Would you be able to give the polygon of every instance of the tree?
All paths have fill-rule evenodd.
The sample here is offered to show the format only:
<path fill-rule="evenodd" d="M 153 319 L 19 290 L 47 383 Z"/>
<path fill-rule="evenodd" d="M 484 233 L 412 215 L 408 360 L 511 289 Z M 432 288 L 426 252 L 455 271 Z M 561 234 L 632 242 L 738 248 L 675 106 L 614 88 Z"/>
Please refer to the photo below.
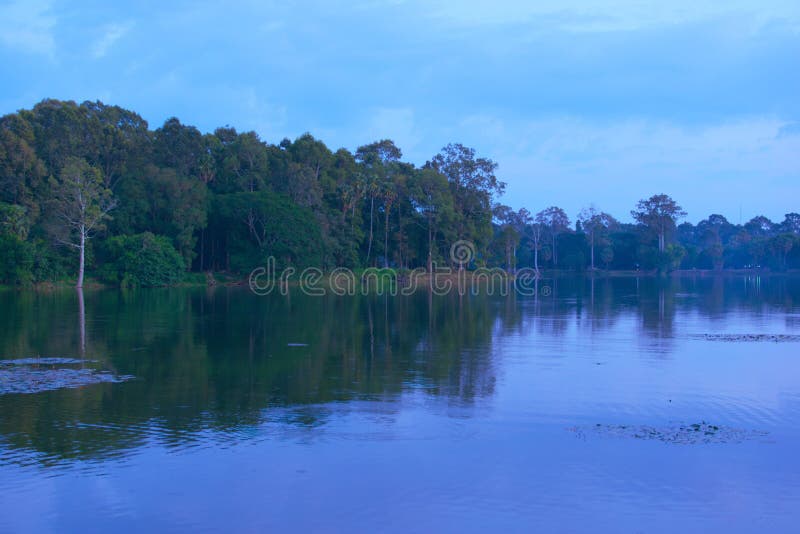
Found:
<path fill-rule="evenodd" d="M 533 221 L 533 218 L 530 212 L 527 208 L 519 208 L 514 219 L 514 224 L 517 232 L 520 237 L 518 244 L 521 243 L 523 238 L 527 237 L 530 226 Z M 515 259 L 515 265 L 516 263 L 516 247 L 514 251 Z"/>
<path fill-rule="evenodd" d="M 320 228 L 311 211 L 296 205 L 286 196 L 267 191 L 258 191 L 219 195 L 215 198 L 209 231 L 218 236 L 220 244 L 217 249 L 218 263 L 228 268 L 231 263 L 236 271 L 251 270 L 256 266 L 264 266 L 269 256 L 275 258 L 278 266 L 318 266 L 320 259 Z"/>
<path fill-rule="evenodd" d="M 637 204 L 637 208 L 630 213 L 637 222 L 655 233 L 658 238 L 658 251 L 661 253 L 665 252 L 666 246 L 666 237 L 670 231 L 674 230 L 677 220 L 686 216 L 686 213 L 672 198 L 665 194 L 657 194 L 645 200 L 640 200 Z"/>
<path fill-rule="evenodd" d="M 101 172 L 96 168 L 89 165 L 84 159 L 68 157 L 58 179 L 52 181 L 53 196 L 52 201 L 54 211 L 65 224 L 61 229 L 57 238 L 61 243 L 79 249 L 79 263 L 76 287 L 82 288 L 84 279 L 85 261 L 85 250 L 87 242 L 102 226 L 109 212 L 117 205 L 111 191 L 105 187 Z"/>
<path fill-rule="evenodd" d="M 600 259 L 604 264 L 606 269 L 608 269 L 609 265 L 614 259 L 614 252 L 613 248 L 609 245 L 603 247 L 600 251 Z"/>
<path fill-rule="evenodd" d="M 789 253 L 795 246 L 800 245 L 800 237 L 791 233 L 786 232 L 770 238 L 769 245 L 774 257 L 778 260 L 778 264 L 780 268 L 785 270 L 788 266 L 787 259 Z"/>
<path fill-rule="evenodd" d="M 403 156 L 401 151 L 391 140 L 385 139 L 377 142 L 359 147 L 356 152 L 356 161 L 362 166 L 362 181 L 370 202 L 369 217 L 369 223 L 368 246 L 366 258 L 366 263 L 369 264 L 372 248 L 374 234 L 373 225 L 375 206 L 375 200 L 388 188 L 386 184 L 391 182 L 391 173 L 395 164 Z"/>
<path fill-rule="evenodd" d="M 115 190 L 116 183 L 127 173 L 136 171 L 143 166 L 150 155 L 151 137 L 147 122 L 137 114 L 119 107 L 106 105 L 99 101 L 93 102 L 87 101 L 78 106 L 86 131 L 87 162 L 101 170 L 107 189 Z"/>
<path fill-rule="evenodd" d="M 187 266 L 190 267 L 195 256 L 196 232 L 206 227 L 207 217 L 207 187 L 201 180 L 180 175 L 172 168 L 160 168 L 153 165 L 149 165 L 144 168 L 139 176 L 126 178 L 120 182 L 118 189 L 119 196 L 127 200 L 115 215 L 114 223 L 110 229 L 116 233 L 142 233 L 147 231 L 172 238 L 176 247 L 182 255 Z"/>
<path fill-rule="evenodd" d="M 390 180 L 386 180 L 382 186 L 382 194 L 384 214 L 384 267 L 388 267 L 389 263 L 389 250 L 388 241 L 391 209 L 398 198 L 398 194 L 396 184 Z"/>
<path fill-rule="evenodd" d="M 10 204 L 0 201 L 0 234 L 6 234 L 13 235 L 24 241 L 27 237 L 30 229 L 30 220 L 27 214 L 26 208 L 18 205 Z"/>
<path fill-rule="evenodd" d="M 751 237 L 767 237 L 773 234 L 776 225 L 769 219 L 763 216 L 757 216 L 745 223 L 744 228 Z"/>
<path fill-rule="evenodd" d="M 780 226 L 782 232 L 797 234 L 800 234 L 800 214 L 794 212 L 786 214 L 784 220 Z"/>
<path fill-rule="evenodd" d="M 505 259 L 506 269 L 509 272 L 514 272 L 516 265 L 516 249 L 520 242 L 522 234 L 530 217 L 529 212 L 523 208 L 520 212 L 516 212 L 508 206 L 500 204 L 496 204 L 493 209 L 494 213 L 494 217 L 500 227 L 499 234 L 502 242 Z"/>
<path fill-rule="evenodd" d="M 534 268 L 538 276 L 539 270 L 538 259 L 539 255 L 539 251 L 541 247 L 543 228 L 543 224 L 536 219 L 534 219 L 531 225 L 531 240 L 534 252 Z"/>
<path fill-rule="evenodd" d="M 203 137 L 196 127 L 183 125 L 178 119 L 173 117 L 167 120 L 162 127 L 156 130 L 153 135 L 153 153 L 154 163 L 159 166 L 173 168 L 179 175 L 196 177 L 200 177 L 200 164 L 203 160 L 206 152 Z"/>
<path fill-rule="evenodd" d="M 619 223 L 609 214 L 598 210 L 592 205 L 583 209 L 578 216 L 578 220 L 589 239 L 590 249 L 590 266 L 591 270 L 595 270 L 595 245 L 600 233 L 606 231 Z"/>
<path fill-rule="evenodd" d="M 101 274 L 106 280 L 119 283 L 124 286 L 140 286 L 149 287 L 173 285 L 181 280 L 185 267 L 182 257 L 173 246 L 169 238 L 154 235 L 149 232 L 139 234 L 113 237 L 107 240 L 104 248 L 108 261 L 101 270 Z"/>
<path fill-rule="evenodd" d="M 434 245 L 439 225 L 452 220 L 453 216 L 453 205 L 447 180 L 443 175 L 431 168 L 424 168 L 413 174 L 409 188 L 412 206 L 422 217 L 425 223 L 427 232 L 427 270 L 431 274 L 434 250 Z"/>
<path fill-rule="evenodd" d="M 218 162 L 218 178 L 214 184 L 216 191 L 222 193 L 247 191 L 251 192 L 264 189 L 269 170 L 267 148 L 255 132 L 250 132 L 239 134 L 232 128 L 218 128 L 214 133 L 219 142 L 216 146 L 216 152 L 215 156 Z M 199 160 L 197 169 L 202 176 L 208 176 L 206 156 L 204 154 Z"/>
<path fill-rule="evenodd" d="M 29 122 L 18 115 L 10 115 L 0 119 L 0 200 L 14 204 L 18 204 L 26 207 L 32 219 L 37 219 L 40 208 L 37 197 L 45 187 L 47 174 L 45 166 L 32 147 L 34 143 L 34 136 L 33 129 Z"/>
<path fill-rule="evenodd" d="M 553 259 L 553 267 L 557 266 L 558 262 L 557 245 L 557 239 L 559 235 L 569 230 L 570 222 L 568 217 L 564 210 L 555 206 L 551 206 L 539 212 L 536 216 L 537 223 L 547 230 L 551 240 Z"/>
<path fill-rule="evenodd" d="M 506 184 L 498 179 L 495 174 L 498 165 L 489 158 L 476 157 L 475 150 L 456 143 L 445 146 L 427 165 L 445 176 L 450 186 L 456 218 L 455 225 L 456 238 L 472 240 L 476 245 L 488 242 L 492 231 L 492 200 L 495 195 L 500 195 L 504 192 Z"/>
<path fill-rule="evenodd" d="M 717 214 L 713 214 L 699 223 L 696 228 L 696 233 L 702 241 L 703 251 L 704 256 L 708 258 L 712 267 L 716 270 L 721 270 L 724 264 L 725 246 L 733 235 L 736 229 L 733 225 L 730 224 L 724 216 Z"/>

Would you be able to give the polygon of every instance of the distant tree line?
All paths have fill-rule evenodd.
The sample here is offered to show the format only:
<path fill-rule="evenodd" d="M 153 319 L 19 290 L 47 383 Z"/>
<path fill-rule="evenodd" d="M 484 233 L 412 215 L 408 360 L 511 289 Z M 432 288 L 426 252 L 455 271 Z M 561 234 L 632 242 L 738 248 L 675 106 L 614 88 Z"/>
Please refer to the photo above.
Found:
<path fill-rule="evenodd" d="M 517 211 L 496 202 L 506 186 L 496 175 L 497 163 L 460 144 L 449 144 L 421 167 L 403 161 L 401 149 L 388 139 L 359 147 L 354 153 L 342 148 L 334 151 L 309 134 L 270 145 L 255 134 L 224 126 L 206 135 L 172 117 L 154 132 L 137 113 L 99 102 L 43 101 L 31 109 L 0 117 L 0 283 L 16 284 L 73 279 L 81 286 L 85 270 L 105 282 L 133 285 L 164 285 L 179 282 L 187 271 L 245 274 L 272 256 L 282 266 L 428 268 L 449 263 L 449 246 L 459 239 L 473 242 L 477 250 L 472 266 L 500 267 L 512 271 L 520 267 L 581 271 L 589 269 L 640 270 L 763 268 L 778 270 L 800 268 L 800 215 L 791 212 L 779 223 L 759 216 L 743 224 L 732 224 L 720 215 L 713 215 L 695 225 L 679 221 L 687 215 L 672 198 L 660 194 L 639 202 L 631 214 L 635 223 L 623 223 L 592 205 L 581 211 L 573 222 L 564 210 L 553 205 L 535 213 L 523 208 Z"/>

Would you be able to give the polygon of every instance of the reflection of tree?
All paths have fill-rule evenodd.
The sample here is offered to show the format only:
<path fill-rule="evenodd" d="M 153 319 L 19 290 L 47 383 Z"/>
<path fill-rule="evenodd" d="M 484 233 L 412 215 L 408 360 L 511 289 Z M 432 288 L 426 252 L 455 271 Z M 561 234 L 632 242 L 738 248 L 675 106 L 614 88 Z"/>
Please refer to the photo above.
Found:
<path fill-rule="evenodd" d="M 638 304 L 641 323 L 641 332 L 648 338 L 655 342 L 658 352 L 665 353 L 671 348 L 674 337 L 674 321 L 676 310 L 675 305 L 676 281 L 672 279 L 656 278 L 648 278 L 640 280 Z"/>
<path fill-rule="evenodd" d="M 91 292 L 84 295 L 92 320 L 87 321 L 79 306 L 77 322 L 73 296 L 56 292 L 12 299 L 12 328 L 0 328 L 0 354 L 14 356 L 45 355 L 76 356 L 83 353 L 120 373 L 138 377 L 124 384 L 106 384 L 34 395 L 11 395 L 0 397 L 0 437 L 12 446 L 36 450 L 60 457 L 95 457 L 140 444 L 144 436 L 156 435 L 165 443 L 185 443 L 207 430 L 227 431 L 258 424 L 272 417 L 271 407 L 318 406 L 329 402 L 365 399 L 394 399 L 410 388 L 423 388 L 428 394 L 467 401 L 492 393 L 491 334 L 497 311 L 482 298 L 467 299 L 460 305 L 448 298 L 434 296 L 429 325 L 425 294 L 408 297 L 311 298 L 302 296 L 262 298 L 237 290 L 211 292 L 173 291 Z M 299 417 L 285 419 L 293 424 L 314 425 L 326 417 L 324 410 L 308 409 Z"/>
<path fill-rule="evenodd" d="M 85 302 L 82 288 L 78 287 L 76 290 L 78 302 L 78 324 L 80 343 L 80 351 L 81 357 L 85 357 L 86 353 L 86 325 Z"/>
<path fill-rule="evenodd" d="M 564 278 L 539 282 L 553 287 L 553 296 L 435 296 L 423 291 L 409 297 L 372 296 L 311 298 L 302 295 L 257 297 L 241 289 L 193 290 L 86 291 L 83 308 L 71 291 L 0 293 L 0 358 L 42 356 L 78 357 L 81 353 L 118 373 L 137 376 L 130 382 L 26 395 L 0 395 L 0 442 L 14 450 L 35 451 L 57 458 L 99 458 L 138 446 L 155 436 L 167 445 L 205 439 L 210 431 L 225 436 L 275 420 L 292 426 L 324 425 L 331 413 L 326 404 L 360 400 L 394 401 L 413 390 L 443 401 L 469 405 L 494 394 L 496 378 L 503 354 L 496 337 L 517 336 L 531 339 L 567 339 L 566 335 L 588 336 L 611 329 L 620 319 L 639 320 L 639 335 L 667 348 L 676 334 L 675 317 L 677 313 L 699 313 L 712 318 L 726 309 L 762 313 L 767 306 L 794 312 L 800 281 L 787 277 L 762 277 L 757 286 L 740 278 Z"/>

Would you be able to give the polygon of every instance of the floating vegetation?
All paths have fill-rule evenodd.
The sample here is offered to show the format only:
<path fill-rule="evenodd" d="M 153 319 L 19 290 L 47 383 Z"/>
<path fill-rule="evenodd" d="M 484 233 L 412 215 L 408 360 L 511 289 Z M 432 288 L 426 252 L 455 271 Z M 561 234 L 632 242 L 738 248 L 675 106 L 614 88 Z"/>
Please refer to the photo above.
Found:
<path fill-rule="evenodd" d="M 0 395 L 16 393 L 27 394 L 66 388 L 76 388 L 99 383 L 116 383 L 125 381 L 134 377 L 126 375 L 116 375 L 109 371 L 84 366 L 95 362 L 95 360 L 86 360 L 52 357 L 54 358 L 29 358 L 10 360 L 0 360 Z M 76 364 L 82 367 L 75 368 Z"/>
<path fill-rule="evenodd" d="M 800 335 L 784 334 L 703 334 L 695 337 L 711 341 L 734 342 L 800 342 Z"/>
<path fill-rule="evenodd" d="M 654 440 L 668 443 L 685 445 L 700 444 L 719 444 L 740 443 L 745 441 L 761 439 L 768 435 L 768 432 L 757 431 L 714 425 L 704 421 L 699 423 L 659 427 L 644 425 L 611 425 L 597 424 L 593 426 L 571 427 L 566 430 L 576 433 L 577 438 L 585 440 L 591 436 L 626 438 L 645 440 Z"/>
<path fill-rule="evenodd" d="M 9 365 L 60 365 L 81 364 L 97 362 L 94 360 L 84 360 L 71 358 L 49 357 L 45 357 L 43 358 L 27 358 L 8 360 L 0 360 L 0 366 Z"/>

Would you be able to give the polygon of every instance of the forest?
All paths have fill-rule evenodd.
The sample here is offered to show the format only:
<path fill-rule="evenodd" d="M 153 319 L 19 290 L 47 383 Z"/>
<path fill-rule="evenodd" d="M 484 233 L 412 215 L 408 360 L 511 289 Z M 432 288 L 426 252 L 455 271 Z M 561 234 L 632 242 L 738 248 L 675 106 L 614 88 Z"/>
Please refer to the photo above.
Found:
<path fill-rule="evenodd" d="M 406 269 L 448 264 L 451 243 L 463 239 L 475 244 L 475 255 L 469 267 L 499 267 L 511 272 L 520 267 L 559 271 L 643 271 L 663 273 L 680 269 L 762 269 L 780 272 L 800 268 L 800 213 L 788 213 L 781 222 L 759 216 L 741 224 L 730 223 L 723 215 L 712 214 L 695 225 L 682 221 L 687 215 L 676 200 L 660 193 L 639 201 L 625 217 L 634 222 L 624 222 L 592 205 L 571 216 L 555 205 L 515 210 L 498 202 L 505 189 L 495 162 L 458 143 L 448 144 L 421 167 L 405 161 L 401 150 L 392 140 L 379 140 L 351 151 L 343 148 L 334 151 L 310 134 L 272 144 L 252 132 L 238 132 L 228 125 L 205 134 L 173 117 L 154 130 L 135 112 L 99 102 L 44 100 L 33 107 L 0 117 L 0 284 L 22 286 L 47 282 L 84 283 L 84 276 L 105 284 L 128 286 L 168 286 L 214 273 L 242 277 L 274 256 L 279 266 L 359 269 L 373 266 Z"/>

